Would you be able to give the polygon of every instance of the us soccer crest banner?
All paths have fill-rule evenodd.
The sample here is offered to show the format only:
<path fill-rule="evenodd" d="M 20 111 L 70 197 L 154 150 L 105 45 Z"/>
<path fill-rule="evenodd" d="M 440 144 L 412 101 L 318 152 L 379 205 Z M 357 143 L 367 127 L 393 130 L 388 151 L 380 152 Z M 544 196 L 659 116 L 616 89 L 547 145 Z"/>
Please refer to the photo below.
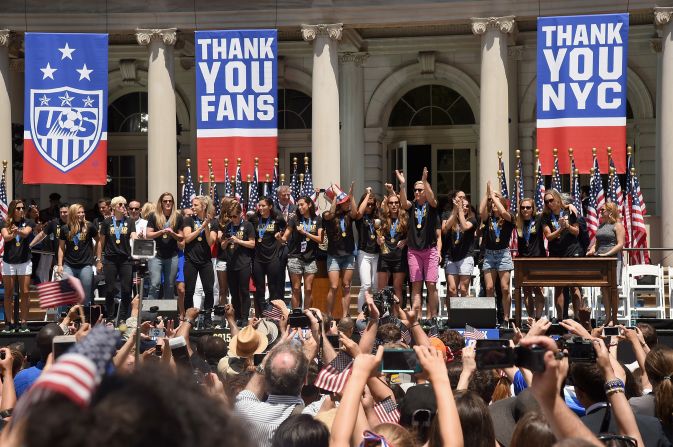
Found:
<path fill-rule="evenodd" d="M 608 172 L 607 148 L 611 147 L 617 172 L 624 173 L 626 165 L 626 133 L 627 53 L 629 14 L 606 15 L 538 18 L 537 37 L 537 142 L 543 174 L 551 174 L 553 167 L 553 149 L 558 148 L 560 173 L 570 173 L 568 148 L 573 148 L 576 165 L 581 173 L 589 173 L 592 166 L 592 148 L 596 148 L 601 172 Z"/>
<path fill-rule="evenodd" d="M 24 139 L 24 183 L 82 184 L 95 185 L 105 185 L 107 176 L 107 100 L 108 68 L 108 34 L 63 34 L 25 33 L 25 96 Z"/>
<path fill-rule="evenodd" d="M 212 159 L 215 180 L 221 183 L 224 179 L 224 159 L 228 158 L 232 164 L 241 157 L 243 177 L 254 174 L 254 157 L 259 157 L 259 174 L 263 179 L 266 173 L 272 174 L 277 153 L 277 30 L 232 30 L 227 31 L 199 31 L 195 33 L 197 141 L 198 174 L 208 178 L 208 159 Z"/>

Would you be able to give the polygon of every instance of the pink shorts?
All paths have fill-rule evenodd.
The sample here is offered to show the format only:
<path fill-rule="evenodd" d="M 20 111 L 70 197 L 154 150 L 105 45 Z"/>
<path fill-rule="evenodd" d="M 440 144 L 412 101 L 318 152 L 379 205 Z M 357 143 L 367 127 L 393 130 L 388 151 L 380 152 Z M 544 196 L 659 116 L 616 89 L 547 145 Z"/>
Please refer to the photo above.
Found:
<path fill-rule="evenodd" d="M 439 254 L 436 246 L 422 250 L 418 250 L 408 249 L 408 257 L 409 277 L 411 282 L 423 281 L 436 283 L 438 280 Z"/>

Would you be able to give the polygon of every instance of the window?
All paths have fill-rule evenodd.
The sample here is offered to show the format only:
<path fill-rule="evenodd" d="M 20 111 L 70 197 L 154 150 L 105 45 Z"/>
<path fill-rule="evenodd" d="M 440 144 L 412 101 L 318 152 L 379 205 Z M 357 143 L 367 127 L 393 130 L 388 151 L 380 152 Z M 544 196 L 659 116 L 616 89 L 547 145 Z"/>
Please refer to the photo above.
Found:
<path fill-rule="evenodd" d="M 278 129 L 310 129 L 312 126 L 312 101 L 311 97 L 299 91 L 291 89 L 278 89 Z"/>
<path fill-rule="evenodd" d="M 135 92 L 124 95 L 108 106 L 108 128 L 109 132 L 135 133 L 147 133 L 148 123 L 148 96 L 146 92 Z"/>
<path fill-rule="evenodd" d="M 445 86 L 432 84 L 415 88 L 406 93 L 394 106 L 389 119 L 388 126 L 393 127 L 464 125 L 475 124 L 475 118 L 470 106 L 464 98 L 455 91 Z"/>
<path fill-rule="evenodd" d="M 437 179 L 436 188 L 439 198 L 447 198 L 450 192 L 456 190 L 464 191 L 469 199 L 471 195 L 471 150 L 466 148 L 462 149 L 437 149 Z"/>
<path fill-rule="evenodd" d="M 136 181 L 135 156 L 129 155 L 121 156 L 108 156 L 107 170 L 110 181 L 104 186 L 104 195 L 108 197 L 123 196 L 129 201 L 136 197 Z"/>

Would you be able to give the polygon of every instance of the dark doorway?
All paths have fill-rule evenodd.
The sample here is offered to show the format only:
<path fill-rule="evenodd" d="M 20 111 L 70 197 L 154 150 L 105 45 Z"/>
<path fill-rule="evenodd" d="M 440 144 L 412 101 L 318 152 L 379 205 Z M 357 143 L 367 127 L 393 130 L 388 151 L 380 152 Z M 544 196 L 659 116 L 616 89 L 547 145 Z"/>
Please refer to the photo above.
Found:
<path fill-rule="evenodd" d="M 431 183 L 432 175 L 431 162 L 432 158 L 431 145 L 409 145 L 407 148 L 407 173 L 405 173 L 407 182 L 407 197 L 412 201 L 414 197 L 413 188 L 414 183 L 422 178 L 423 167 L 428 167 L 428 179 Z"/>

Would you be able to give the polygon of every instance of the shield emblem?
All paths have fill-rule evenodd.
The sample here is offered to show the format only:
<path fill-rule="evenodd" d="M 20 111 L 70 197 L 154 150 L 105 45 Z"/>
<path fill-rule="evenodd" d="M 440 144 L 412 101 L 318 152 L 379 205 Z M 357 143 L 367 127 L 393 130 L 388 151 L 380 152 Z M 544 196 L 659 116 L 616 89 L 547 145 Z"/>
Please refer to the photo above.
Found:
<path fill-rule="evenodd" d="M 53 89 L 31 89 L 30 102 L 31 126 L 32 139 L 38 151 L 47 162 L 64 173 L 74 168 L 86 160 L 94 151 L 97 147 L 102 135 L 103 102 L 103 90 L 84 90 L 68 87 L 61 87 Z"/>

